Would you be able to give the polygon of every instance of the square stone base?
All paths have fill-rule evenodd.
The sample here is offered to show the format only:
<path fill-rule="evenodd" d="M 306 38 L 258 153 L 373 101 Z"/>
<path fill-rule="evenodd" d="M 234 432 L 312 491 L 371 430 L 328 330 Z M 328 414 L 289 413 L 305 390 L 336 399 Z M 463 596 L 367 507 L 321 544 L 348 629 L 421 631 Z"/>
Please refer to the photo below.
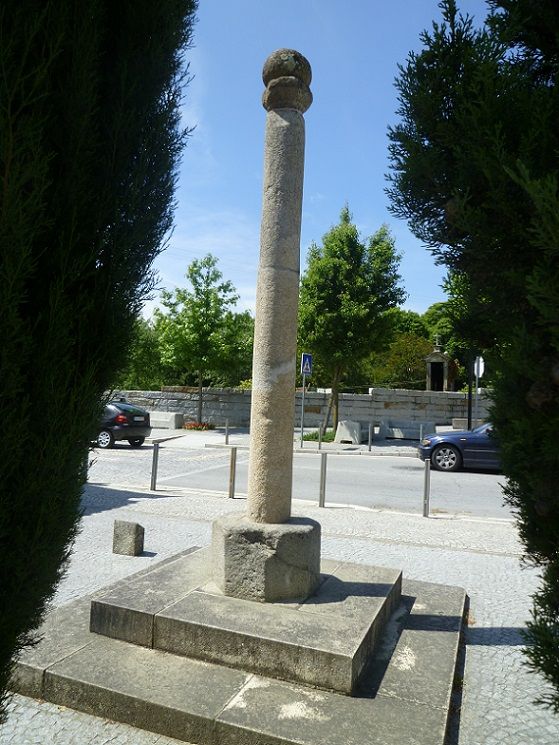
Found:
<path fill-rule="evenodd" d="M 216 520 L 213 525 L 212 550 L 212 568 L 213 580 L 224 595 L 252 601 L 266 602 L 307 599 L 316 589 L 320 581 L 320 524 L 308 518 L 297 517 L 280 524 L 266 524 L 253 522 L 244 517 L 233 515 Z"/>
<path fill-rule="evenodd" d="M 50 613 L 40 630 L 41 642 L 22 651 L 15 665 L 11 690 L 105 718 L 114 719 L 183 741 L 205 745 L 372 745 L 442 745 L 447 742 L 446 732 L 466 597 L 463 589 L 406 580 L 400 604 L 400 571 L 323 559 L 322 583 L 317 593 L 304 603 L 253 603 L 209 593 L 209 549 L 182 554 Z M 363 649 L 374 655 L 364 667 L 361 663 Z M 346 687 L 355 679 L 358 686 Z"/>

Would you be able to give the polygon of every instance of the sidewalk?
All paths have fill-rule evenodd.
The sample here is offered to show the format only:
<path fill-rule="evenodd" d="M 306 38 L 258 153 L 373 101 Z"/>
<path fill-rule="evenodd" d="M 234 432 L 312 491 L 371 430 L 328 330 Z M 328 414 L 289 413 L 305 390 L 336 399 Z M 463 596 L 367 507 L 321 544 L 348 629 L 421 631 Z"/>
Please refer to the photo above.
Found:
<path fill-rule="evenodd" d="M 318 508 L 307 502 L 294 502 L 294 513 L 311 516 L 322 523 L 322 555 L 326 558 L 401 568 L 407 578 L 463 586 L 471 599 L 469 622 L 465 635 L 466 649 L 461 717 L 454 720 L 448 745 L 556 745 L 559 740 L 559 718 L 532 702 L 546 690 L 541 678 L 524 668 L 522 650 L 522 630 L 530 611 L 530 597 L 537 585 L 537 572 L 520 566 L 522 550 L 513 524 L 479 519 L 423 518 L 419 516 L 377 510 L 336 507 Z M 162 560 L 190 546 L 210 543 L 212 521 L 221 514 L 244 510 L 244 499 L 227 499 L 224 494 L 183 489 L 162 493 L 87 485 L 85 492 L 82 530 L 77 539 L 68 572 L 57 593 L 53 604 L 60 605 Z M 10 706 L 10 717 L 0 732 L 0 745 L 144 745 L 177 745 L 174 740 L 16 695 Z M 140 522 L 145 528 L 145 553 L 139 557 L 112 555 L 112 531 L 115 518 Z M 202 447 L 224 441 L 223 432 L 185 433 L 181 431 L 180 447 Z M 230 445 L 247 434 L 231 434 Z"/>
<path fill-rule="evenodd" d="M 162 429 L 153 429 L 151 435 L 145 442 L 172 442 L 172 446 L 178 448 L 225 447 L 235 446 L 241 448 L 248 448 L 250 443 L 250 434 L 246 428 L 233 428 L 229 429 L 228 444 L 226 444 L 225 430 L 221 428 L 215 430 L 197 431 L 180 429 L 176 430 Z M 389 455 L 393 456 L 402 455 L 416 457 L 418 442 L 413 440 L 379 439 L 378 435 L 373 439 L 370 452 L 367 443 L 357 444 L 338 443 L 330 442 L 321 444 L 321 451 L 339 454 Z M 318 452 L 318 441 L 303 441 L 303 448 L 300 442 L 300 431 L 294 431 L 294 449 L 298 451 Z M 305 434 L 317 431 L 313 429 L 305 429 Z"/>

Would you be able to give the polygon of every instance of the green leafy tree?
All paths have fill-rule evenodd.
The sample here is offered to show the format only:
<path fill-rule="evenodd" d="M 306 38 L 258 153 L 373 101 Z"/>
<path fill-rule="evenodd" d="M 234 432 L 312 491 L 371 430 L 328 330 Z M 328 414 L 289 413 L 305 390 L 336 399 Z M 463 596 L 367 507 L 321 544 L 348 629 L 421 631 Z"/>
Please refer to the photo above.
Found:
<path fill-rule="evenodd" d="M 556 435 L 559 419 L 559 142 L 559 6 L 552 0 L 494 0 L 483 28 L 476 30 L 469 19 L 458 14 L 454 0 L 442 2 L 443 21 L 422 36 L 423 50 L 410 56 L 397 81 L 400 97 L 400 123 L 391 130 L 392 186 L 390 190 L 394 213 L 408 219 L 413 230 L 463 284 L 454 295 L 459 302 L 458 317 L 472 319 L 483 308 L 483 333 L 494 372 L 492 418 L 501 444 L 503 467 L 507 478 L 506 497 L 516 514 L 527 558 L 542 569 L 542 584 L 534 599 L 527 654 L 556 690 L 543 701 L 559 712 L 559 497 L 556 475 L 559 465 Z"/>
<path fill-rule="evenodd" d="M 414 311 L 406 310 L 399 308 L 392 308 L 387 311 L 387 318 L 389 319 L 392 331 L 395 336 L 401 334 L 410 334 L 419 337 L 429 338 L 429 328 L 425 320 L 425 317 Z"/>
<path fill-rule="evenodd" d="M 186 276 L 190 284 L 190 289 L 177 288 L 174 292 L 163 291 L 161 302 L 167 312 L 157 310 L 156 315 L 159 323 L 161 356 L 164 363 L 181 371 L 186 383 L 189 374 L 195 374 L 198 387 L 198 401 L 197 422 L 202 423 L 204 377 L 224 369 L 231 344 L 231 329 L 235 328 L 231 318 L 230 308 L 236 304 L 238 297 L 231 282 L 223 280 L 223 275 L 217 268 L 217 259 L 209 253 L 202 260 L 195 259 L 188 267 Z"/>
<path fill-rule="evenodd" d="M 394 240 L 385 225 L 363 243 L 347 206 L 341 212 L 340 223 L 324 235 L 322 245 L 312 244 L 308 252 L 307 267 L 301 282 L 299 310 L 299 347 L 315 355 L 317 363 L 328 377 L 332 390 L 333 424 L 337 427 L 339 387 L 349 367 L 360 362 L 384 341 L 383 336 L 390 331 L 386 311 L 405 299 L 405 292 L 399 287 L 400 277 L 398 273 L 399 257 L 395 249 Z"/>
<path fill-rule="evenodd" d="M 216 366 L 214 377 L 215 385 L 234 387 L 238 386 L 241 381 L 250 379 L 252 372 L 252 364 L 254 329 L 254 320 L 250 312 L 236 313 L 229 311 L 225 314 L 222 338 L 222 352 Z"/>
<path fill-rule="evenodd" d="M 174 0 L 109 2 L 97 0 L 84 4 L 75 0 L 39 3 L 31 0 L 4 0 L 0 13 L 0 171 L 3 180 L 0 212 L 2 344 L 0 348 L 0 419 L 10 435 L 10 455 L 0 463 L 0 544 L 3 548 L 0 572 L 0 696 L 6 690 L 12 655 L 30 640 L 63 573 L 78 525 L 88 452 L 102 408 L 102 398 L 124 361 L 136 316 L 153 285 L 151 265 L 172 225 L 173 195 L 178 157 L 186 140 L 179 121 L 184 69 L 184 51 L 190 39 L 196 2 Z"/>

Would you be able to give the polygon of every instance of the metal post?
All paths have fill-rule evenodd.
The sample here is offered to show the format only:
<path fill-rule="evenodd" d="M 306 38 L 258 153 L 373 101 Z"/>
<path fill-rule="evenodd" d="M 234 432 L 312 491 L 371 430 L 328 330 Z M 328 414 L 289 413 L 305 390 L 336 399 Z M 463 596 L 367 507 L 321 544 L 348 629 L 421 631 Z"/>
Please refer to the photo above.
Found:
<path fill-rule="evenodd" d="M 423 424 L 420 424 L 420 428 L 419 439 L 420 443 L 423 439 Z"/>
<path fill-rule="evenodd" d="M 424 481 L 423 508 L 423 517 L 429 517 L 430 507 L 430 464 L 431 466 L 430 458 L 426 458 L 425 462 Z"/>
<path fill-rule="evenodd" d="M 474 407 L 473 428 L 478 427 L 479 409 L 479 378 L 478 374 L 479 372 L 479 368 L 477 364 L 475 366 L 475 390 Z"/>
<path fill-rule="evenodd" d="M 318 450 L 321 450 L 322 442 L 322 436 L 323 434 L 322 425 L 319 426 L 318 435 Z"/>
<path fill-rule="evenodd" d="M 228 417 L 225 421 L 225 444 L 228 445 L 229 443 L 229 421 Z"/>
<path fill-rule="evenodd" d="M 237 451 L 237 447 L 232 447 L 230 455 L 230 463 L 229 486 L 229 498 L 234 498 L 235 494 L 236 465 Z"/>
<path fill-rule="evenodd" d="M 327 470 L 327 453 L 321 453 L 320 476 L 319 503 L 319 507 L 324 507 L 325 505 L 326 474 Z"/>
<path fill-rule="evenodd" d="M 371 449 L 372 442 L 373 436 L 372 438 L 373 432 L 373 427 L 371 422 L 369 422 L 368 429 L 368 450 L 370 453 Z"/>
<path fill-rule="evenodd" d="M 302 398 L 301 409 L 301 422 L 300 443 L 300 447 L 303 448 L 303 444 L 304 422 L 304 413 L 305 393 L 306 377 L 305 373 L 302 374 L 303 382 Z"/>
<path fill-rule="evenodd" d="M 153 447 L 152 464 L 151 479 L 151 483 L 150 487 L 152 491 L 156 491 L 157 477 L 158 468 L 159 448 L 159 443 L 154 441 Z"/>
<path fill-rule="evenodd" d="M 470 430 L 472 429 L 472 371 L 473 361 L 472 352 L 470 351 L 468 359 L 468 380 L 467 409 L 467 429 Z"/>

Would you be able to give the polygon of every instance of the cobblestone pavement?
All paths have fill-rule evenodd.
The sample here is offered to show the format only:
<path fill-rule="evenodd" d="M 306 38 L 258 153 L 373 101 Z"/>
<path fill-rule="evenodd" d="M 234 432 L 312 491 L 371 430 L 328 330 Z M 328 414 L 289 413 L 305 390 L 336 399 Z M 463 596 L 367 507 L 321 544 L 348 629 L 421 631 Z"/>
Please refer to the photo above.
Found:
<path fill-rule="evenodd" d="M 321 509 L 306 502 L 294 502 L 294 511 L 321 520 L 323 535 L 322 550 L 324 557 L 401 568 L 407 578 L 464 586 L 471 599 L 469 624 L 465 635 L 466 647 L 461 718 L 454 727 L 450 745 L 557 745 L 559 741 L 559 718 L 532 702 L 546 691 L 542 678 L 523 667 L 522 630 L 529 615 L 531 594 L 539 583 L 536 571 L 521 566 L 521 548 L 513 525 L 506 521 L 439 517 L 426 519 L 416 515 L 374 510 L 333 507 Z M 229 500 L 222 494 L 183 489 L 156 493 L 90 484 L 85 490 L 83 527 L 76 541 L 69 570 L 56 595 L 54 605 L 62 604 L 139 570 L 192 545 L 206 545 L 210 542 L 211 522 L 217 515 L 244 509 L 244 500 Z M 10 706 L 8 721 L 0 731 L 0 745 L 129 745 L 170 745 L 177 741 L 16 695 Z M 140 558 L 112 555 L 112 528 L 114 519 L 135 520 L 146 526 L 145 553 Z"/>

